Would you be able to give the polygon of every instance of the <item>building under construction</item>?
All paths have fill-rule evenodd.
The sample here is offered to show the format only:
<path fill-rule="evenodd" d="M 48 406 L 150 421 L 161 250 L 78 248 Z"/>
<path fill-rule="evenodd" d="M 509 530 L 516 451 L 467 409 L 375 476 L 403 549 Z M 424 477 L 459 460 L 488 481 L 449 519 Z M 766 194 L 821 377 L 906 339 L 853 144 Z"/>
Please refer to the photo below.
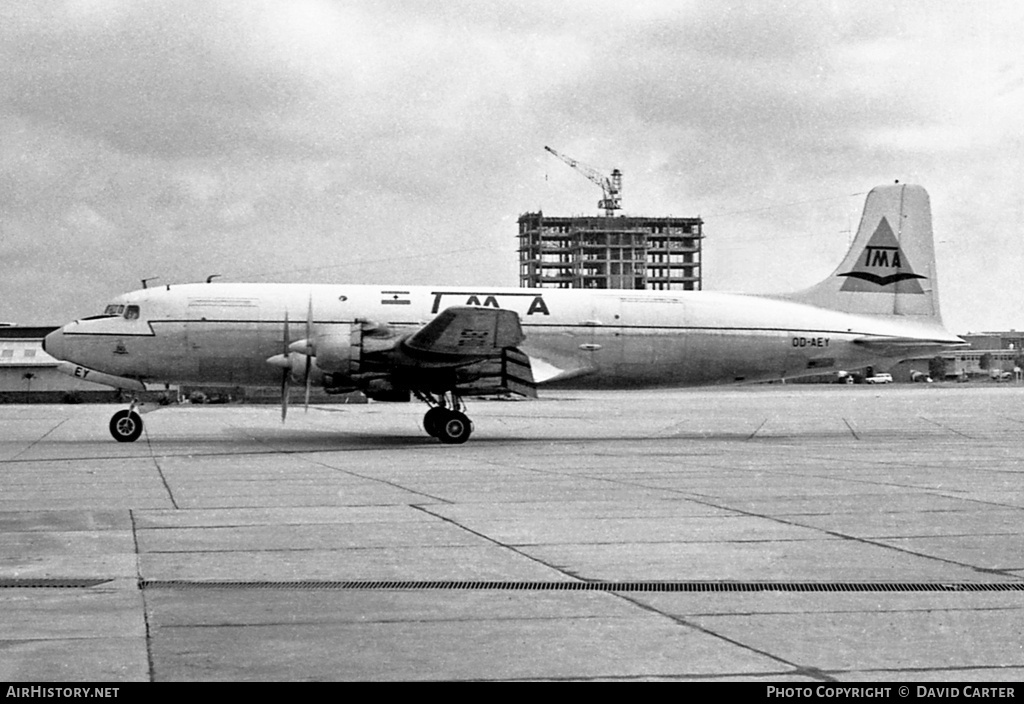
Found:
<path fill-rule="evenodd" d="M 702 220 L 698 218 L 642 217 L 549 217 L 538 212 L 523 214 L 519 220 L 520 286 L 527 287 L 698 290 L 702 289 L 701 266 Z"/>
<path fill-rule="evenodd" d="M 698 290 L 702 289 L 701 262 L 702 219 L 698 218 L 664 218 L 613 216 L 621 208 L 622 173 L 616 168 L 609 177 L 577 160 L 546 147 L 545 149 L 601 188 L 603 196 L 597 205 L 605 211 L 605 217 L 545 217 L 542 212 L 524 214 L 519 219 L 520 286 L 533 287 L 680 290 Z"/>

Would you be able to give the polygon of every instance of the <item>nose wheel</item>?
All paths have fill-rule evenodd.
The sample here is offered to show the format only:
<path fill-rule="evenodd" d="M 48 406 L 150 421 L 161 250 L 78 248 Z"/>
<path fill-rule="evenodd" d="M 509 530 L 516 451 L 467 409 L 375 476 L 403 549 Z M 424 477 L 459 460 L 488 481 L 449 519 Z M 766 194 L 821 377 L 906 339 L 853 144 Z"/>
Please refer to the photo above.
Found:
<path fill-rule="evenodd" d="M 140 437 L 143 431 L 143 422 L 141 416 L 133 410 L 121 410 L 114 414 L 111 419 L 109 425 L 110 432 L 114 439 L 120 442 L 134 442 Z"/>

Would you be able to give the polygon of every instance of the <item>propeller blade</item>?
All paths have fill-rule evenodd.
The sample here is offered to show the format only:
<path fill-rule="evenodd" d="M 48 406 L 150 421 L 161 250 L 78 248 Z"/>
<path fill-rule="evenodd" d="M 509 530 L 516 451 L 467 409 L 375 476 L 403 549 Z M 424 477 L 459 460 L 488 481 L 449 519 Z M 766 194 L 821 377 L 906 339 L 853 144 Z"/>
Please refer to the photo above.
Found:
<path fill-rule="evenodd" d="M 308 413 L 310 399 L 311 385 L 311 368 L 312 358 L 308 356 L 306 357 L 305 374 L 305 412 Z"/>
<path fill-rule="evenodd" d="M 305 413 L 308 413 L 311 387 L 311 371 L 313 352 L 312 338 L 313 316 L 313 308 L 312 295 L 310 294 L 309 298 L 306 325 L 306 350 L 304 380 L 305 384 Z"/>
<path fill-rule="evenodd" d="M 281 393 L 282 399 L 282 423 L 284 423 L 287 415 L 290 387 L 290 378 L 291 374 L 290 365 L 286 365 L 283 370 L 282 377 Z M 285 362 L 290 361 L 290 353 L 289 324 L 288 313 L 286 309 L 284 320 L 284 352 Z"/>
<path fill-rule="evenodd" d="M 282 423 L 284 423 L 286 418 L 288 407 L 288 403 L 290 392 L 289 386 L 290 374 L 289 370 L 285 369 L 283 373 L 282 382 L 282 408 L 281 415 Z"/>

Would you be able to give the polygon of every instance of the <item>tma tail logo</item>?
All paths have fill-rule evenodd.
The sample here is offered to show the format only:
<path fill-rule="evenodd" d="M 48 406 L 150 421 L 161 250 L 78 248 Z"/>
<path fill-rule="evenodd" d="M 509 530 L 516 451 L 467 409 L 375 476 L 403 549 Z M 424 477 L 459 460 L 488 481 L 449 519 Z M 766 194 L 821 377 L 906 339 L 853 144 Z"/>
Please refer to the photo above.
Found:
<path fill-rule="evenodd" d="M 847 278 L 840 290 L 851 292 L 877 292 L 901 282 L 906 282 L 897 289 L 899 293 L 922 294 L 923 290 L 918 280 L 928 278 L 914 273 L 887 220 L 883 216 L 853 270 L 839 275 Z"/>

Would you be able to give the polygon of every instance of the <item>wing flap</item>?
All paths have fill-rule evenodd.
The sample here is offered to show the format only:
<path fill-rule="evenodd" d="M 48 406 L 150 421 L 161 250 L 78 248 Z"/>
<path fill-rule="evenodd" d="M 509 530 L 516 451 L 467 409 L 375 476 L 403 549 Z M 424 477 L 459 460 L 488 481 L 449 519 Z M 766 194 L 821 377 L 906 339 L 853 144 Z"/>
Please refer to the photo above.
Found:
<path fill-rule="evenodd" d="M 537 392 L 529 357 L 519 349 L 508 348 L 501 351 L 500 356 L 481 361 L 459 370 L 459 381 L 455 389 L 462 395 L 500 395 L 509 393 L 528 398 L 537 398 Z"/>

